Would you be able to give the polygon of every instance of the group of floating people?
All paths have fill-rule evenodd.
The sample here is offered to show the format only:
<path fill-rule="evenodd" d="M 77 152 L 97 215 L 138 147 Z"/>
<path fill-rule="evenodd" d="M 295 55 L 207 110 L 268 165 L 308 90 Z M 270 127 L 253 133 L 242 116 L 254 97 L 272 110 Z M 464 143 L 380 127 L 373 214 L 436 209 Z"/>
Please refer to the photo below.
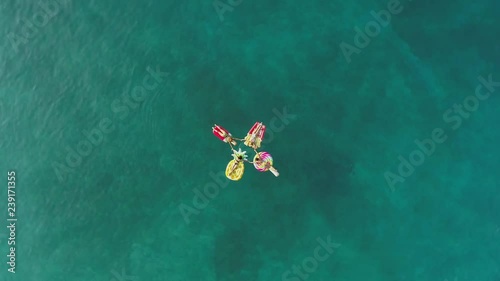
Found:
<path fill-rule="evenodd" d="M 259 149 L 263 140 L 266 127 L 262 122 L 256 122 L 248 132 L 245 138 L 242 139 L 233 137 L 228 131 L 219 125 L 215 125 L 212 128 L 213 134 L 222 141 L 230 145 L 233 159 L 227 165 L 225 173 L 226 177 L 236 182 L 242 178 L 244 171 L 244 162 L 247 162 L 254 165 L 254 166 L 258 171 L 263 172 L 269 171 L 277 177 L 280 176 L 278 172 L 273 166 L 273 160 L 271 155 L 267 152 L 258 152 L 257 149 Z M 243 141 L 246 146 L 251 148 L 254 150 L 255 154 L 253 161 L 248 161 L 246 151 L 242 151 L 239 147 L 237 151 L 233 147 L 237 145 L 237 141 Z"/>

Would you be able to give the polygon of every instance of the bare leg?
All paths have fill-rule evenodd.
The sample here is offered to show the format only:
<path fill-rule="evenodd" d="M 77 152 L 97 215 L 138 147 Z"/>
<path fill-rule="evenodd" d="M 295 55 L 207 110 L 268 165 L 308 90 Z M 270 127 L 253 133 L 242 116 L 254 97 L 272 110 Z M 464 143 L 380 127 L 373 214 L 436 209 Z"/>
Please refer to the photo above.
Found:
<path fill-rule="evenodd" d="M 233 173 L 237 166 L 238 166 L 239 162 L 240 161 L 235 161 L 231 169 L 229 174 Z"/>

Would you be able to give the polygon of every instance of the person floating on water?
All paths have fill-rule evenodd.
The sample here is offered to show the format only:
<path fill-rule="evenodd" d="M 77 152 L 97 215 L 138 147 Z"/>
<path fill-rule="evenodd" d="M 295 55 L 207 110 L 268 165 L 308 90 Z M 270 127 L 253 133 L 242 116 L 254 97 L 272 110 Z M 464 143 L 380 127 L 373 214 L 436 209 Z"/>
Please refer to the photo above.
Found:
<path fill-rule="evenodd" d="M 249 131 L 244 139 L 234 137 L 227 130 L 220 126 L 215 124 L 212 128 L 213 134 L 222 141 L 229 144 L 232 152 L 233 159 L 228 164 L 226 168 L 226 177 L 234 181 L 238 181 L 242 178 L 244 171 L 244 161 L 253 164 L 256 169 L 261 172 L 270 171 L 277 177 L 279 176 L 279 172 L 273 167 L 273 157 L 267 152 L 259 152 L 256 150 L 260 148 L 265 133 L 266 127 L 262 122 L 256 122 Z M 247 158 L 246 151 L 242 151 L 240 147 L 237 152 L 233 146 L 237 145 L 237 141 L 244 141 L 244 145 L 245 145 L 253 149 L 256 154 L 255 155 L 251 163 Z"/>
<path fill-rule="evenodd" d="M 254 167 L 259 171 L 261 172 L 270 171 L 277 177 L 279 176 L 279 172 L 273 167 L 273 160 L 271 155 L 267 152 L 260 152 L 255 155 L 255 156 L 253 160 Z"/>
<path fill-rule="evenodd" d="M 237 151 L 233 149 L 233 154 L 230 156 L 233 156 L 233 160 L 230 161 L 227 166 L 226 169 L 225 173 L 228 178 L 235 181 L 239 180 L 242 178 L 244 171 L 244 163 L 242 163 L 246 161 L 248 162 L 247 158 L 246 151 L 241 151 L 241 148 Z"/>
<path fill-rule="evenodd" d="M 260 148 L 264 135 L 266 128 L 267 127 L 260 122 L 256 122 L 249 131 L 244 139 L 245 140 L 244 144 L 249 147 L 253 148 L 257 154 L 256 149 Z"/>
<path fill-rule="evenodd" d="M 220 126 L 215 124 L 214 127 L 212 127 L 213 134 L 217 137 L 224 142 L 228 143 L 231 145 L 235 145 L 237 144 L 235 140 L 232 136 L 227 130 Z"/>

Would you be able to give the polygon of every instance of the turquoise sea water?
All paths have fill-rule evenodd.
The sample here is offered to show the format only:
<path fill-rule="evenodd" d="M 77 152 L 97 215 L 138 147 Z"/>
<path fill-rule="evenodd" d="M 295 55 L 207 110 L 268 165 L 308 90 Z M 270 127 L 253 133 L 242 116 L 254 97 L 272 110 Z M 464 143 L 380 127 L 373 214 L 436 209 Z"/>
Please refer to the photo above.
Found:
<path fill-rule="evenodd" d="M 499 150 L 500 37 L 499 1 L 352 1 L 284 1 L 280 2 L 233 0 L 185 2 L 165 1 L 119 1 L 25 0 L 0 3 L 0 119 L 2 188 L 0 206 L 5 226 L 0 228 L 0 280 L 29 281 L 194 281 L 297 281 L 301 280 L 378 281 L 500 281 Z M 229 183 L 222 174 L 231 158 L 230 148 L 212 135 L 211 127 L 215 122 L 241 138 L 257 120 L 268 126 L 262 150 L 271 153 L 280 176 L 259 172 L 247 163 L 242 180 Z M 9 246 L 7 172 L 15 170 L 16 227 L 15 232 L 15 273 L 9 272 Z"/>

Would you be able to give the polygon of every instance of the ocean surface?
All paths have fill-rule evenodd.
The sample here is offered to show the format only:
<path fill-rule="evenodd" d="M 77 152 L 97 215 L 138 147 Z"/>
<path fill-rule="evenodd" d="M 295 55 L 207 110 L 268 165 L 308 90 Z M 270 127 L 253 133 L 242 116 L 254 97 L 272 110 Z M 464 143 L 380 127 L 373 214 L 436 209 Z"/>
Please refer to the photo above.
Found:
<path fill-rule="evenodd" d="M 498 0 L 460 1 L 403 0 L 311 1 L 216 0 L 200 1 L 125 1 L 22 0 L 0 2 L 0 170 L 1 178 L 0 281 L 330 281 L 500 281 L 500 148 L 500 21 Z M 242 180 L 229 182 L 223 174 L 232 157 L 230 147 L 211 133 L 213 124 L 223 125 L 236 138 L 243 138 L 257 120 L 268 126 L 260 151 L 270 152 L 280 176 L 258 171 L 247 162 Z M 243 149 L 252 161 L 254 151 L 239 142 L 234 149 Z"/>

